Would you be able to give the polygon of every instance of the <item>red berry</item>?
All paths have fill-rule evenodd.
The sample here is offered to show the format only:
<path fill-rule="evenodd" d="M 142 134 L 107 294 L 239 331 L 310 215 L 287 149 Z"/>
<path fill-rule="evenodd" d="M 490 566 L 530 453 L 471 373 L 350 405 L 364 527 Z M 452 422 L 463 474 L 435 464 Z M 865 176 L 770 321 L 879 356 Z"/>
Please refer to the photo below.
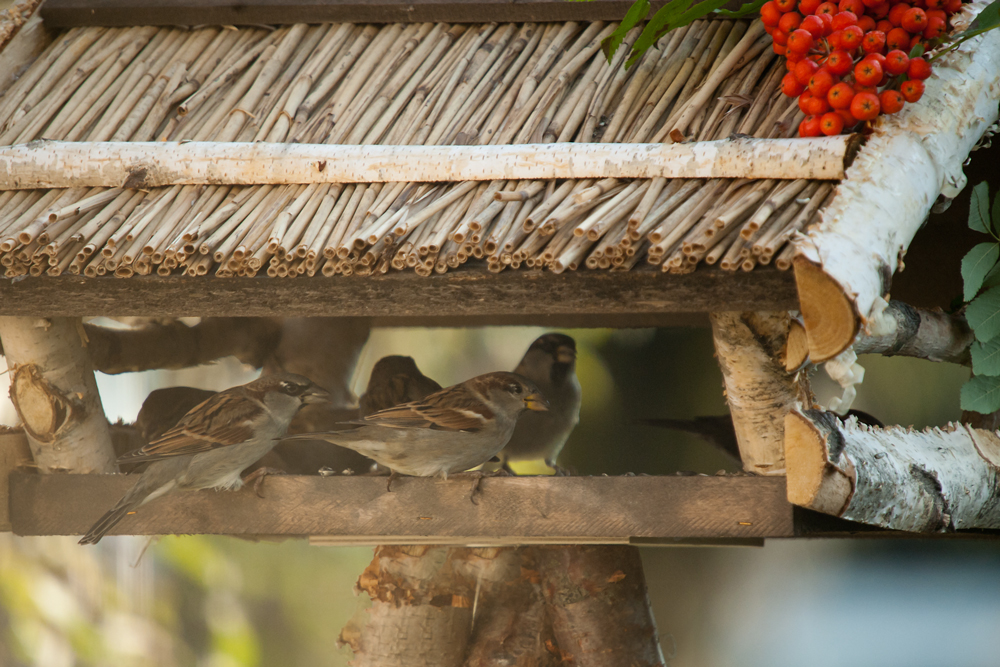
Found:
<path fill-rule="evenodd" d="M 872 53 L 870 54 L 866 54 L 863 60 L 872 60 L 877 61 L 884 71 L 886 64 L 886 57 L 880 53 Z"/>
<path fill-rule="evenodd" d="M 926 12 L 929 21 L 930 19 L 937 17 L 947 22 L 947 13 L 942 9 L 929 9 Z"/>
<path fill-rule="evenodd" d="M 796 0 L 773 0 L 778 8 L 781 12 L 785 12 L 794 11 L 796 4 Z"/>
<path fill-rule="evenodd" d="M 819 17 L 812 15 L 805 17 L 799 27 L 801 29 L 807 30 L 812 35 L 814 39 L 820 39 L 824 34 L 824 23 Z"/>
<path fill-rule="evenodd" d="M 885 1 L 886 0 L 861 0 L 866 8 L 867 9 L 871 9 Z"/>
<path fill-rule="evenodd" d="M 911 41 L 910 39 L 909 48 L 911 52 L 921 41 L 922 37 L 921 33 L 916 35 L 913 35 Z"/>
<path fill-rule="evenodd" d="M 961 9 L 962 5 L 962 0 L 946 0 L 944 8 L 946 12 L 950 15 L 956 13 Z"/>
<path fill-rule="evenodd" d="M 927 18 L 927 26 L 922 34 L 923 38 L 929 40 L 938 38 L 945 33 L 947 25 L 945 19 L 936 16 Z"/>
<path fill-rule="evenodd" d="M 785 62 L 786 70 L 793 71 L 795 66 L 802 60 L 806 58 L 802 54 L 790 53 L 786 51 L 785 58 Z"/>
<path fill-rule="evenodd" d="M 821 3 L 822 0 L 800 0 L 798 7 L 799 12 L 804 16 L 806 16 L 814 14 L 816 9 Z"/>
<path fill-rule="evenodd" d="M 840 11 L 838 5 L 832 2 L 827 1 L 820 4 L 815 11 L 814 14 L 817 15 L 827 14 L 831 16 L 831 17 Z"/>
<path fill-rule="evenodd" d="M 820 117 L 820 129 L 823 134 L 829 136 L 840 134 L 844 126 L 844 121 L 838 113 L 834 112 L 829 112 Z"/>
<path fill-rule="evenodd" d="M 909 59 L 907 74 L 910 79 L 925 80 L 931 75 L 931 66 L 923 57 Z"/>
<path fill-rule="evenodd" d="M 853 98 L 850 107 L 851 114 L 859 121 L 867 121 L 876 117 L 880 111 L 880 105 L 878 97 L 874 93 L 865 92 L 859 93 Z"/>
<path fill-rule="evenodd" d="M 808 31 L 801 29 L 795 29 L 788 37 L 786 46 L 788 51 L 801 54 L 806 54 L 813 47 L 814 41 L 813 37 Z"/>
<path fill-rule="evenodd" d="M 849 84 L 841 82 L 831 87 L 827 94 L 827 100 L 831 107 L 836 110 L 848 108 L 855 94 L 855 92 Z"/>
<path fill-rule="evenodd" d="M 876 30 L 876 23 L 875 19 L 868 15 L 863 16 L 859 17 L 857 25 L 866 33 Z"/>
<path fill-rule="evenodd" d="M 895 27 L 887 20 L 879 20 L 876 24 L 876 29 L 887 34 Z"/>
<path fill-rule="evenodd" d="M 772 49 L 774 53 L 781 56 L 786 55 L 787 50 L 785 46 L 777 43 L 772 44 Z"/>
<path fill-rule="evenodd" d="M 807 114 L 820 115 L 830 110 L 831 108 L 825 98 L 820 98 L 813 96 L 805 104 Z"/>
<path fill-rule="evenodd" d="M 809 115 L 799 124 L 799 133 L 800 137 L 816 137 L 821 134 L 820 121 L 818 117 L 814 115 Z"/>
<path fill-rule="evenodd" d="M 773 0 L 770 0 L 761 6 L 761 20 L 764 25 L 770 27 L 776 27 L 778 24 L 782 14 Z"/>
<path fill-rule="evenodd" d="M 880 64 L 876 61 L 865 58 L 855 66 L 854 73 L 856 82 L 864 86 L 877 85 L 880 81 L 883 75 L 883 70 Z"/>
<path fill-rule="evenodd" d="M 877 86 L 863 86 L 855 82 L 852 87 L 856 95 L 862 93 L 867 93 L 878 94 Z"/>
<path fill-rule="evenodd" d="M 842 49 L 841 41 L 843 34 L 843 30 L 835 30 L 831 32 L 827 38 L 827 42 L 830 48 L 835 49 Z"/>
<path fill-rule="evenodd" d="M 856 120 L 850 112 L 849 109 L 840 109 L 835 111 L 844 121 L 844 127 L 849 129 L 854 126 L 857 122 Z"/>
<path fill-rule="evenodd" d="M 819 65 L 814 61 L 806 59 L 796 64 L 794 71 L 796 80 L 804 86 L 808 84 L 809 80 L 815 72 L 819 69 Z"/>
<path fill-rule="evenodd" d="M 901 22 L 901 26 L 912 34 L 922 34 L 927 26 L 927 16 L 923 9 L 918 7 L 914 7 L 904 12 Z"/>
<path fill-rule="evenodd" d="M 945 0 L 926 0 L 925 4 L 928 10 L 939 9 L 943 8 L 944 4 L 945 4 Z"/>
<path fill-rule="evenodd" d="M 840 41 L 841 48 L 847 51 L 853 51 L 860 46 L 864 37 L 864 32 L 859 26 L 855 25 L 843 29 L 842 35 Z"/>
<path fill-rule="evenodd" d="M 790 33 L 798 28 L 802 21 L 802 17 L 798 12 L 792 11 L 790 12 L 784 13 L 779 21 L 778 28 L 788 33 Z"/>
<path fill-rule="evenodd" d="M 828 57 L 825 66 L 833 75 L 842 76 L 848 73 L 853 66 L 853 59 L 846 51 L 838 50 L 832 52 Z"/>
<path fill-rule="evenodd" d="M 773 31 L 771 36 L 774 43 L 778 45 L 785 46 L 787 45 L 788 33 L 776 28 Z"/>
<path fill-rule="evenodd" d="M 789 97 L 796 97 L 801 94 L 805 90 L 805 86 L 798 82 L 794 75 L 790 72 L 787 72 L 782 79 L 782 90 L 783 94 Z"/>
<path fill-rule="evenodd" d="M 879 96 L 881 112 L 885 114 L 895 114 L 903 108 L 905 102 L 905 98 L 899 91 L 891 90 L 885 90 Z"/>
<path fill-rule="evenodd" d="M 891 7 L 890 3 L 884 1 L 869 10 L 869 14 L 876 20 L 886 19 Z"/>
<path fill-rule="evenodd" d="M 832 23 L 832 14 L 824 13 L 817 13 L 816 16 L 821 19 L 824 25 L 824 35 L 829 35 L 833 32 Z"/>
<path fill-rule="evenodd" d="M 812 94 L 807 88 L 804 92 L 799 95 L 798 100 L 798 106 L 800 110 L 804 113 L 808 115 L 807 106 L 808 101 L 812 99 Z"/>
<path fill-rule="evenodd" d="M 864 37 L 862 41 L 862 48 L 865 53 L 879 53 L 884 50 L 886 41 L 886 36 L 884 32 L 877 30 L 870 30 Z"/>
<path fill-rule="evenodd" d="M 900 91 L 906 101 L 912 103 L 917 102 L 921 97 L 924 91 L 924 83 L 920 80 L 911 79 L 902 83 Z"/>
<path fill-rule="evenodd" d="M 858 21 L 858 17 L 852 12 L 842 11 L 832 17 L 833 25 L 834 30 L 838 30 L 857 25 Z"/>
<path fill-rule="evenodd" d="M 821 99 L 825 99 L 827 94 L 830 89 L 836 82 L 831 72 L 826 67 L 822 67 L 816 71 L 810 79 L 807 85 L 809 90 L 813 96 Z"/>
<path fill-rule="evenodd" d="M 855 16 L 859 16 L 865 13 L 865 7 L 862 0 L 839 0 L 838 9 L 842 12 L 849 12 L 855 14 Z"/>
<path fill-rule="evenodd" d="M 902 25 L 902 19 L 904 14 L 912 8 L 908 3 L 900 3 L 892 6 L 888 15 L 888 19 L 894 26 L 898 27 Z"/>
<path fill-rule="evenodd" d="M 888 49 L 892 50 L 896 49 L 909 50 L 910 35 L 904 28 L 893 28 L 886 34 L 886 45 Z"/>
<path fill-rule="evenodd" d="M 899 75 L 904 73 L 908 70 L 909 59 L 908 55 L 903 51 L 898 49 L 889 52 L 886 56 L 885 69 L 890 75 Z"/>

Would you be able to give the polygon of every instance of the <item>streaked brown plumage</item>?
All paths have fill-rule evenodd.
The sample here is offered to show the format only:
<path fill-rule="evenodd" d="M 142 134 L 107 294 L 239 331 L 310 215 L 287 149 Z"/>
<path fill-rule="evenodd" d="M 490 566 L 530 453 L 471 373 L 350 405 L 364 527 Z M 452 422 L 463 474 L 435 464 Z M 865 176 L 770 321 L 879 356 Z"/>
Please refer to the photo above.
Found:
<path fill-rule="evenodd" d="M 411 357 L 398 355 L 390 355 L 379 359 L 372 369 L 365 393 L 361 397 L 359 401 L 360 412 L 363 417 L 400 404 L 419 400 L 443 388 L 437 382 L 423 375 Z"/>

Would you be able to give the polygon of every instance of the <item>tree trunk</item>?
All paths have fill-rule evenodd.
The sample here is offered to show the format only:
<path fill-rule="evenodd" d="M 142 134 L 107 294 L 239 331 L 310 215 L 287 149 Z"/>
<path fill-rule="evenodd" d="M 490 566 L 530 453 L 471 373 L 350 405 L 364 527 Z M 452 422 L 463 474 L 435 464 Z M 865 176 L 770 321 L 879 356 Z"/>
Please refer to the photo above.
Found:
<path fill-rule="evenodd" d="M 103 473 L 116 471 L 115 455 L 90 360 L 87 353 L 85 336 L 80 318 L 56 318 L 0 317 L 0 336 L 10 372 L 11 398 L 25 428 L 33 456 L 40 472 Z"/>
<path fill-rule="evenodd" d="M 585 178 L 687 178 L 809 179 L 840 180 L 858 141 L 852 134 L 829 137 L 801 139 L 744 139 L 676 144 L 606 144 L 566 143 L 515 145 L 427 146 L 345 145 L 213 142 L 66 142 L 41 140 L 18 146 L 0 147 L 0 190 L 82 187 L 149 188 L 190 184 L 234 185 L 580 179 Z"/>
<path fill-rule="evenodd" d="M 807 410 L 791 412 L 786 419 L 786 452 L 788 468 L 788 497 L 790 502 L 810 509 L 885 528 L 924 532 L 940 532 L 961 529 L 999 529 L 1000 523 L 1000 434 L 955 423 L 945 429 L 931 428 L 919 432 L 898 427 L 880 429 L 859 424 L 853 419 L 841 422 L 829 413 Z"/>
<path fill-rule="evenodd" d="M 725 389 L 745 471 L 757 474 L 782 475 L 785 470 L 784 439 L 784 415 L 808 395 L 797 376 L 787 372 L 780 358 L 784 348 L 791 320 L 788 313 L 724 312 L 710 314 L 716 352 L 723 375 Z"/>
<path fill-rule="evenodd" d="M 972 39 L 937 61 L 920 104 L 908 105 L 901 113 L 880 118 L 875 130 L 838 187 L 833 201 L 822 211 L 822 221 L 796 240 L 795 274 L 812 362 L 819 363 L 832 359 L 850 346 L 863 327 L 879 315 L 893 275 L 917 230 L 922 226 L 939 194 L 952 199 L 966 185 L 962 165 L 977 142 L 998 117 L 995 91 L 1000 84 L 1000 32 L 993 30 Z M 968 3 L 954 19 L 959 31 L 989 4 L 985 0 Z"/>

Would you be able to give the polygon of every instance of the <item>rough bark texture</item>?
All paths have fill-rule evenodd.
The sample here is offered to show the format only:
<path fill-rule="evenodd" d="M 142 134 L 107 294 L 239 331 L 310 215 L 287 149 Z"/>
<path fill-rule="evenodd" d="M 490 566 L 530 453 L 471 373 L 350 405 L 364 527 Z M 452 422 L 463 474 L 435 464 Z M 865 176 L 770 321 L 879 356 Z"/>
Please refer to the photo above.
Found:
<path fill-rule="evenodd" d="M 890 356 L 898 355 L 963 364 L 971 363 L 969 348 L 974 337 L 964 315 L 912 307 L 902 301 L 890 301 L 887 306 L 877 317 L 870 320 L 867 334 L 861 334 L 853 347 L 857 354 L 875 353 Z"/>
<path fill-rule="evenodd" d="M 35 15 L 28 19 L 28 15 L 40 4 L 37 0 L 24 0 L 6 12 L 12 12 L 9 19 L 0 21 L 0 93 L 4 92 L 23 72 L 37 56 L 41 54 L 51 41 L 52 37 L 39 17 Z"/>
<path fill-rule="evenodd" d="M 794 411 L 786 419 L 789 501 L 799 505 L 855 521 L 892 529 L 923 532 L 939 532 L 960 529 L 1000 529 L 1000 434 L 953 423 L 945 429 L 933 428 L 918 432 L 897 427 L 881 429 L 869 427 L 852 420 L 842 423 L 829 414 L 815 411 Z"/>
<path fill-rule="evenodd" d="M 655 622 L 650 611 L 640 556 L 637 548 L 628 546 L 575 546 L 542 548 L 537 551 L 544 591 L 561 660 L 578 667 L 644 667 L 665 664 L 659 643 Z"/>
<path fill-rule="evenodd" d="M 853 343 L 856 335 L 883 306 L 891 277 L 938 196 L 953 197 L 966 185 L 962 166 L 974 145 L 997 119 L 996 89 L 1000 84 L 1000 32 L 993 30 L 980 35 L 935 62 L 933 75 L 925 81 L 926 90 L 920 104 L 908 105 L 900 114 L 883 116 L 837 190 L 834 200 L 823 210 L 821 222 L 796 241 L 795 273 L 813 363 L 821 363 L 836 356 Z M 967 3 L 953 21 L 961 31 L 988 3 L 983 0 Z"/>
<path fill-rule="evenodd" d="M 75 318 L 27 318 L 1 317 L 0 334 L 10 374 L 10 396 L 25 428 L 36 464 L 41 473 L 61 472 L 82 473 L 112 472 L 117 469 L 107 421 L 105 417 L 89 357 L 81 321 Z"/>
<path fill-rule="evenodd" d="M 486 181 L 600 178 L 683 178 L 814 179 L 837 180 L 843 178 L 853 135 L 803 139 L 740 139 L 682 144 L 609 144 L 575 143 L 458 146 L 387 145 L 345 145 L 217 142 L 68 142 L 41 140 L 18 146 L 0 147 L 0 190 L 82 187 L 121 187 L 142 189 L 175 185 L 222 184 L 250 185 L 269 184 Z"/>
<path fill-rule="evenodd" d="M 716 352 L 723 375 L 726 394 L 745 470 L 756 474 L 782 475 L 785 469 L 784 442 L 784 417 L 805 395 L 797 377 L 787 373 L 781 358 L 785 345 L 790 319 L 787 313 L 725 312 L 712 314 L 711 319 Z"/>

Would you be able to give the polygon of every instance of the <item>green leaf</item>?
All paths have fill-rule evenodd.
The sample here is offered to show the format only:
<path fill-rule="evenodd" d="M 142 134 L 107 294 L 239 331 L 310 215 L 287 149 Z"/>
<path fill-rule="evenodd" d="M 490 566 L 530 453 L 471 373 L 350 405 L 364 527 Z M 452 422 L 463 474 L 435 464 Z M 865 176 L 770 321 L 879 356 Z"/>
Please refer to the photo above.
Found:
<path fill-rule="evenodd" d="M 961 388 L 961 399 L 960 403 L 963 410 L 989 414 L 1000 409 L 1000 377 L 975 375 Z"/>
<path fill-rule="evenodd" d="M 654 45 L 659 36 L 679 26 L 671 24 L 690 6 L 691 0 L 672 0 L 657 11 L 648 22 L 639 37 L 633 45 L 630 57 L 626 64 L 626 68 L 631 67 L 648 49 Z"/>
<path fill-rule="evenodd" d="M 997 264 L 997 260 L 1000 259 L 1000 244 L 994 242 L 980 243 L 972 248 L 961 261 L 961 272 L 964 288 L 963 298 L 967 301 L 971 301 L 979 291 L 986 277 Z"/>
<path fill-rule="evenodd" d="M 977 375 L 990 376 L 1000 376 L 1000 337 L 987 343 L 980 343 L 974 340 L 970 347 L 970 350 L 973 368 L 973 372 Z"/>
<path fill-rule="evenodd" d="M 648 0 L 635 0 L 618 27 L 614 32 L 602 41 L 601 46 L 606 58 L 610 64 L 615 53 L 618 49 L 629 31 L 633 29 L 639 22 L 645 19 L 650 9 L 650 4 Z"/>
<path fill-rule="evenodd" d="M 973 32 L 993 29 L 1000 26 L 1000 0 L 994 0 L 979 13 L 969 26 L 968 32 Z"/>
<path fill-rule="evenodd" d="M 914 58 L 922 56 L 925 52 L 925 48 L 923 42 L 919 42 L 912 48 L 908 55 L 909 58 Z"/>
<path fill-rule="evenodd" d="M 966 311 L 966 318 L 975 335 L 976 339 L 982 342 L 990 341 L 1000 333 L 1000 287 L 995 287 L 982 293 L 969 304 Z"/>
<path fill-rule="evenodd" d="M 973 230 L 985 233 L 989 233 L 990 225 L 989 208 L 988 204 L 989 192 L 988 182 L 984 181 L 975 186 L 971 193 L 970 207 L 968 223 L 969 228 Z"/>
<path fill-rule="evenodd" d="M 988 273 L 983 283 L 983 288 L 988 289 L 1000 285 L 1000 264 L 998 264 Z"/>
<path fill-rule="evenodd" d="M 755 1 L 743 5 L 738 9 L 734 11 L 723 9 L 716 10 L 716 14 L 722 18 L 735 19 L 743 17 L 758 12 L 766 1 L 767 0 L 753 0 Z"/>

